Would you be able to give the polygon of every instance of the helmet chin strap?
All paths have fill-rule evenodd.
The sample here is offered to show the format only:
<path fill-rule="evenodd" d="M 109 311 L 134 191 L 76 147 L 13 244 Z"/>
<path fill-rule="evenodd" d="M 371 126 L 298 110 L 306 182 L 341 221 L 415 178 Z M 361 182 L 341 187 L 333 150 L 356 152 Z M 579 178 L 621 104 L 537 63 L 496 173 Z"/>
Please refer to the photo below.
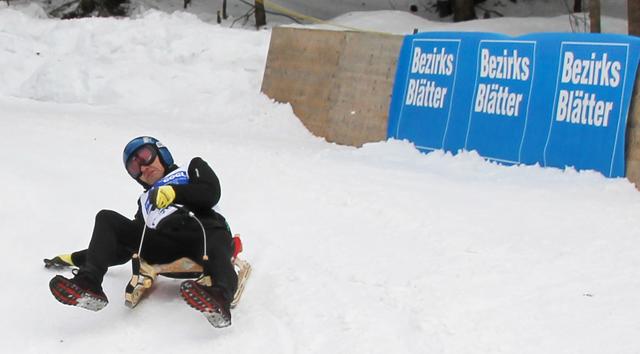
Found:
<path fill-rule="evenodd" d="M 145 190 L 147 190 L 151 188 L 151 186 L 142 181 L 139 177 L 135 179 L 140 185 L 142 185 Z"/>

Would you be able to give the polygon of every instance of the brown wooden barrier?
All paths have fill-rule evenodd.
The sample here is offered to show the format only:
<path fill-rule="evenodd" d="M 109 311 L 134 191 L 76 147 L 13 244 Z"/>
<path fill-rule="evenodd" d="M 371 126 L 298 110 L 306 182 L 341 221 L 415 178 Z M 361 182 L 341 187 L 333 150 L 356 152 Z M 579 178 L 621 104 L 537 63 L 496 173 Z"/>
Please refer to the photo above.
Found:
<path fill-rule="evenodd" d="M 630 182 L 635 183 L 636 188 L 640 190 L 640 71 L 639 71 L 636 78 L 634 89 L 631 101 L 631 106 L 629 112 L 626 135 L 625 157 L 626 163 L 626 171 L 625 173 Z"/>
<path fill-rule="evenodd" d="M 278 102 L 287 102 L 291 104 L 296 115 L 313 134 L 324 138 L 328 141 L 346 145 L 359 146 L 367 142 L 386 140 L 388 113 L 398 57 L 403 37 L 398 35 L 345 31 L 335 31 L 278 27 L 273 29 L 261 91 Z"/>

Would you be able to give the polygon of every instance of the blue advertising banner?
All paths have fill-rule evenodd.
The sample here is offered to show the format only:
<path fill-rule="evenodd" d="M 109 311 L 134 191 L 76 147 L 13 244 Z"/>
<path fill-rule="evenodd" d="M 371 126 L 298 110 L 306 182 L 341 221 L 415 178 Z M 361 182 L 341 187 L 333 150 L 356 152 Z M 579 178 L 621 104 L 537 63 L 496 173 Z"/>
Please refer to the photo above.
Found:
<path fill-rule="evenodd" d="M 478 61 L 474 86 L 475 90 L 469 117 L 469 127 L 467 131 L 464 149 L 469 150 L 477 150 L 484 156 L 488 158 L 509 163 L 519 163 L 522 143 L 526 129 L 528 115 L 529 99 L 531 95 L 536 43 L 531 41 L 501 41 L 491 40 L 480 42 L 478 52 Z M 496 145 L 497 140 L 502 143 Z"/>
<path fill-rule="evenodd" d="M 620 147 L 624 149 L 624 135 L 619 136 L 618 132 L 623 131 L 626 124 L 626 111 L 623 107 L 626 83 L 631 93 L 635 77 L 626 77 L 629 52 L 629 45 L 614 43 L 594 43 L 562 42 L 560 52 L 560 67 L 554 95 L 554 112 L 544 152 L 545 164 L 558 165 L 573 163 L 577 165 L 600 170 L 606 175 L 612 175 L 615 169 L 624 169 L 624 150 L 617 152 L 618 137 L 622 139 Z M 575 161 L 567 161 L 567 156 L 572 156 Z M 619 158 L 615 159 L 618 152 Z"/>
<path fill-rule="evenodd" d="M 515 38 L 493 33 L 458 33 L 441 32 L 419 34 L 405 37 L 398 64 L 389 118 L 388 136 L 397 139 L 408 139 L 424 152 L 440 149 L 448 151 L 473 150 L 488 159 L 509 164 L 523 163 L 597 170 L 610 177 L 624 176 L 624 136 L 628 111 L 640 54 L 640 39 L 622 35 L 569 34 L 545 33 L 528 35 Z"/>
<path fill-rule="evenodd" d="M 402 100 L 403 104 L 400 108 L 400 120 L 403 115 L 409 116 L 422 115 L 424 119 L 410 120 L 396 126 L 396 134 L 406 136 L 420 147 L 429 150 L 442 149 L 447 129 L 447 124 L 451 116 L 452 98 L 454 90 L 457 61 L 459 54 L 460 40 L 422 39 L 417 39 L 411 43 L 411 60 L 406 81 L 406 89 Z"/>

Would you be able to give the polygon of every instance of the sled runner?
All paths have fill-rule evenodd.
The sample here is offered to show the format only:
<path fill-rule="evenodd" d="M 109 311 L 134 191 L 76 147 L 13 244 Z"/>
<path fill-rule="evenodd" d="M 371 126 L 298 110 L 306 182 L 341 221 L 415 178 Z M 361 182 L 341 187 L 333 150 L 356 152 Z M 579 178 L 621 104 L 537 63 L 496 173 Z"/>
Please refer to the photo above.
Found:
<path fill-rule="evenodd" d="M 134 308 L 141 300 L 146 291 L 151 288 L 159 275 L 165 276 L 171 278 L 185 279 L 192 278 L 198 278 L 197 282 L 203 285 L 211 286 L 215 281 L 210 275 L 204 273 L 203 267 L 191 259 L 184 257 L 167 264 L 149 264 L 135 253 L 132 259 L 132 277 L 125 290 L 125 305 L 130 308 Z M 251 265 L 246 261 L 239 258 L 238 256 L 242 251 L 242 243 L 240 237 L 236 234 L 233 238 L 233 255 L 231 260 L 238 275 L 238 286 L 231 304 L 232 309 L 238 304 L 243 293 L 248 278 L 251 272 Z M 203 262 L 208 262 L 208 258 L 205 254 L 203 258 Z"/>

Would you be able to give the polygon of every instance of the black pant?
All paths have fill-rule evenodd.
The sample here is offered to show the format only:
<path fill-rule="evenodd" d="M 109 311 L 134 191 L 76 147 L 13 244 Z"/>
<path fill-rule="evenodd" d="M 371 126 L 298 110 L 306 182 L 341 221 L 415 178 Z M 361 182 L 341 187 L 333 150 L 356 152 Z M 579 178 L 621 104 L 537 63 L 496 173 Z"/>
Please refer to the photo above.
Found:
<path fill-rule="evenodd" d="M 232 236 L 227 228 L 207 226 L 207 221 L 203 220 L 205 226 L 208 263 L 202 265 L 203 246 L 204 242 L 202 229 L 195 221 L 190 220 L 183 227 L 164 231 L 146 229 L 140 257 L 151 264 L 167 263 L 183 257 L 188 257 L 201 264 L 214 280 L 214 286 L 219 287 L 228 299 L 232 299 L 237 287 L 237 275 L 230 260 L 232 255 Z M 80 272 L 88 273 L 101 283 L 104 275 L 109 267 L 126 263 L 134 253 L 138 252 L 143 232 L 144 224 L 127 218 L 112 210 L 101 210 L 96 216 L 93 233 L 87 250 L 77 252 L 72 255 L 74 262 L 80 266 Z"/>

